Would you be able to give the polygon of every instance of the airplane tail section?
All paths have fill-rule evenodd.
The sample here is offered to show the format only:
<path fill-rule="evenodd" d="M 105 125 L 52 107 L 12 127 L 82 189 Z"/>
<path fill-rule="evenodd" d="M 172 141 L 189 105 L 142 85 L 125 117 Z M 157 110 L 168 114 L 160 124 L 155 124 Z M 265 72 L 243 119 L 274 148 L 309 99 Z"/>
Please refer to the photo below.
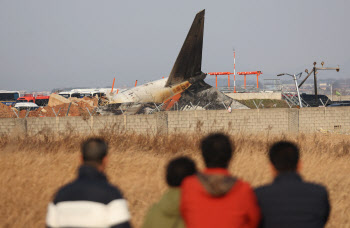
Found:
<path fill-rule="evenodd" d="M 196 16 L 189 31 L 174 65 L 165 86 L 171 86 L 180 83 L 184 81 L 190 81 L 191 84 L 197 79 L 205 79 L 205 74 L 201 70 L 202 54 L 203 40 L 204 24 L 204 20 L 205 10 L 201 10 Z"/>

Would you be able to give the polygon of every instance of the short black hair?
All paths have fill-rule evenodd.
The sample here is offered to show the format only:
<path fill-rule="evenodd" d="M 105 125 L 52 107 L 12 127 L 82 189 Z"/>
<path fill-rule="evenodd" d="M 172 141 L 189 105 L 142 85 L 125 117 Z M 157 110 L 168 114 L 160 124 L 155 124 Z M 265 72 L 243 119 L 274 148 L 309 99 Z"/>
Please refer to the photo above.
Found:
<path fill-rule="evenodd" d="M 193 175 L 196 173 L 196 166 L 193 160 L 187 157 L 183 156 L 181 156 L 170 161 L 167 166 L 166 171 L 166 180 L 168 185 L 172 187 L 179 187 L 184 178 L 188 176 Z"/>
<path fill-rule="evenodd" d="M 269 152 L 269 158 L 271 162 L 275 168 L 278 172 L 285 172 L 296 171 L 298 162 L 299 160 L 299 149 L 297 145 L 291 142 L 285 141 L 279 141 L 271 146 Z"/>
<path fill-rule="evenodd" d="M 85 162 L 90 162 L 94 163 L 101 164 L 103 159 L 107 154 L 108 150 L 108 145 L 106 141 L 101 138 L 90 138 L 88 139 L 82 143 L 81 148 L 82 155 L 84 163 Z"/>
<path fill-rule="evenodd" d="M 201 143 L 201 145 L 202 155 L 207 168 L 227 168 L 231 159 L 234 150 L 234 146 L 228 136 L 225 135 L 221 133 L 214 133 L 216 134 L 211 134 L 203 139 Z"/>

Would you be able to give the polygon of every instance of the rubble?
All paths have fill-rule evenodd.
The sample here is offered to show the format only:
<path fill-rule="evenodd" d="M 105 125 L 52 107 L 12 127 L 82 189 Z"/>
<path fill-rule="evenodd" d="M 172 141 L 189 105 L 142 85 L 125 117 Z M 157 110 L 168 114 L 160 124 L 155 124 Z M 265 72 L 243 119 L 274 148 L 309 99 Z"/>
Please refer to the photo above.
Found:
<path fill-rule="evenodd" d="M 74 105 L 72 104 L 69 108 L 69 104 L 65 104 L 57 105 L 53 107 L 48 107 L 40 108 L 34 111 L 30 111 L 28 117 L 56 117 L 56 115 L 59 117 L 63 117 L 67 115 L 68 107 L 69 111 L 68 116 L 84 116 L 88 117 L 90 114 L 88 112 L 93 113 L 95 108 L 84 102 L 80 101 Z M 23 117 L 21 113 L 20 118 L 23 118 L 25 115 Z M 24 113 L 27 111 L 23 109 Z"/>
<path fill-rule="evenodd" d="M 62 117 L 66 116 L 68 111 L 68 116 L 78 116 L 89 117 L 91 113 L 95 113 L 95 109 L 97 108 L 99 100 L 95 97 L 91 98 L 87 97 L 81 98 L 83 99 L 77 98 L 73 98 L 67 99 L 59 95 L 55 94 L 50 94 L 49 105 L 45 107 L 41 107 L 36 110 L 29 111 L 27 116 L 27 110 L 16 111 L 18 110 L 10 107 L 0 103 L 0 118 L 15 118 L 17 117 L 14 111 L 16 112 L 19 118 L 23 118 L 28 117 Z"/>
<path fill-rule="evenodd" d="M 52 95 L 51 93 L 48 104 L 49 107 L 53 107 L 59 105 L 70 103 L 71 101 L 65 98 L 64 97 L 54 93 Z"/>
<path fill-rule="evenodd" d="M 242 104 L 227 96 L 215 88 L 211 86 L 204 82 L 204 80 L 200 80 L 190 86 L 187 90 L 182 93 L 177 105 L 179 110 L 186 109 L 186 110 L 193 109 L 200 110 L 198 109 L 205 110 L 218 110 L 227 109 L 230 105 L 232 109 L 249 109 L 248 107 Z"/>
<path fill-rule="evenodd" d="M 177 110 L 181 111 L 190 110 L 223 110 L 228 109 L 229 106 L 232 109 L 248 109 L 250 108 L 229 97 L 215 88 L 211 86 L 204 82 L 204 80 L 200 80 L 191 85 L 189 88 L 182 93 L 180 98 L 174 106 L 169 110 Z M 102 115 L 118 115 L 122 114 L 126 115 L 139 114 L 151 114 L 158 111 L 164 111 L 166 108 L 168 103 L 144 103 L 128 102 L 130 103 L 115 104 L 111 104 L 107 106 L 101 107 L 96 111 Z"/>
<path fill-rule="evenodd" d="M 9 118 L 16 117 L 16 116 L 13 111 L 12 108 L 0 102 L 0 118 Z"/>
<path fill-rule="evenodd" d="M 85 97 L 83 98 L 79 101 L 84 102 L 88 104 L 93 107 L 97 107 L 98 105 L 99 99 L 95 97 L 89 98 L 90 97 Z"/>

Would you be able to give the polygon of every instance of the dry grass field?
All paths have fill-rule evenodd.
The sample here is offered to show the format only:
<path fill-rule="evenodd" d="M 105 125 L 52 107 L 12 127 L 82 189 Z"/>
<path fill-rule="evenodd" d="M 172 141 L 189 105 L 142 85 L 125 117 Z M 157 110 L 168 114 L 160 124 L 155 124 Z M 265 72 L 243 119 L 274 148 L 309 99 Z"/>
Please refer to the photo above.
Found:
<path fill-rule="evenodd" d="M 75 178 L 76 170 L 79 165 L 79 143 L 87 137 L 71 135 L 63 136 L 37 135 L 39 136 L 0 136 L 0 227 L 44 227 L 47 204 L 59 187 Z M 236 146 L 236 150 L 230 170 L 233 174 L 249 182 L 254 186 L 258 186 L 270 182 L 272 179 L 266 155 L 267 148 L 275 141 L 283 139 L 294 141 L 300 145 L 302 156 L 302 175 L 305 179 L 324 184 L 329 189 L 332 208 L 331 216 L 327 227 L 350 227 L 350 158 L 350 137 L 343 135 L 302 134 L 296 135 L 244 135 L 238 134 L 231 136 Z M 130 209 L 132 214 L 132 222 L 136 228 L 140 227 L 147 208 L 160 197 L 166 188 L 164 180 L 164 167 L 171 158 L 181 155 L 188 155 L 197 161 L 199 168 L 203 167 L 198 146 L 202 134 L 194 135 L 147 136 L 124 134 L 110 134 L 103 134 L 110 144 L 110 153 L 107 174 L 111 182 L 121 188 L 129 202 Z"/>

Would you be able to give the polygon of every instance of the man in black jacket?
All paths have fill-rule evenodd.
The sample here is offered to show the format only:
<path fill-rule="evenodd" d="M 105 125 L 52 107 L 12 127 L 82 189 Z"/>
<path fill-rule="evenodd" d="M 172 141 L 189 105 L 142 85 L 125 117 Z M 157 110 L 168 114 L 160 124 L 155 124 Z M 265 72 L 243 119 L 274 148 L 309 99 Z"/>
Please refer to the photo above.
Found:
<path fill-rule="evenodd" d="M 266 228 L 317 228 L 324 227 L 328 219 L 330 208 L 327 190 L 321 185 L 305 182 L 298 173 L 299 165 L 299 150 L 297 146 L 290 142 L 282 141 L 273 145 L 269 151 L 269 157 L 274 172 L 276 176 L 274 180 L 271 184 L 257 188 L 256 193 L 262 214 L 261 227 Z"/>
<path fill-rule="evenodd" d="M 126 201 L 119 190 L 108 182 L 104 172 L 106 166 L 108 145 L 104 140 L 97 138 L 90 138 L 82 144 L 81 150 L 82 152 L 82 162 L 77 179 L 61 188 L 56 194 L 53 201 L 49 205 L 46 220 L 47 227 L 102 227 L 125 228 L 130 228 L 130 217 Z"/>

